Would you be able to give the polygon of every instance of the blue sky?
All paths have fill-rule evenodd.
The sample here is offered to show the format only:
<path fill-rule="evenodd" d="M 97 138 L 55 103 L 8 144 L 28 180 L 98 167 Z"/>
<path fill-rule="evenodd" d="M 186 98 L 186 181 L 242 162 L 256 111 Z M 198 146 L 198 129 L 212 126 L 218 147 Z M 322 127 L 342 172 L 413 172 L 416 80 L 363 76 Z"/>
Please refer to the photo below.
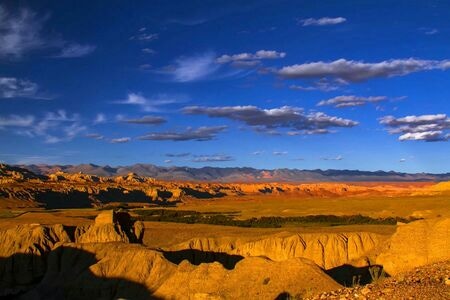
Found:
<path fill-rule="evenodd" d="M 123 165 L 143 163 L 171 166 L 243 166 L 269 168 L 392 170 L 411 172 L 450 172 L 450 121 L 449 115 L 450 78 L 450 3 L 446 1 L 295 1 L 208 1 L 1 1 L 0 6 L 0 160 L 9 163 L 37 163 Z"/>

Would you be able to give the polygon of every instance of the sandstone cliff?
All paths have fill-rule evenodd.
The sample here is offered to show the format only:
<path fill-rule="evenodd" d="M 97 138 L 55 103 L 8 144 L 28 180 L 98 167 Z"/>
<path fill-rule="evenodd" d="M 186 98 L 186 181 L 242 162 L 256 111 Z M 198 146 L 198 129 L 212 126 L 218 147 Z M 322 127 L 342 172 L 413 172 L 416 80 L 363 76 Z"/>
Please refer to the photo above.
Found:
<path fill-rule="evenodd" d="M 185 249 L 191 249 L 203 251 L 226 253 L 232 255 L 241 255 L 245 257 L 254 256 L 263 256 L 275 261 L 281 261 L 300 257 L 309 259 L 313 261 L 319 266 L 325 269 L 329 269 L 346 264 L 352 263 L 361 266 L 368 265 L 368 256 L 388 238 L 382 235 L 363 232 L 361 233 L 321 234 L 280 234 L 252 241 L 245 241 L 238 239 L 224 237 L 220 238 L 197 238 L 175 246 L 170 248 L 171 251 Z"/>
<path fill-rule="evenodd" d="M 386 271 L 390 274 L 396 274 L 410 270 L 416 267 L 436 262 L 450 260 L 450 218 L 435 218 L 437 219 L 422 220 L 399 226 L 396 232 L 389 241 L 385 250 L 377 257 L 377 263 L 383 265 Z"/>

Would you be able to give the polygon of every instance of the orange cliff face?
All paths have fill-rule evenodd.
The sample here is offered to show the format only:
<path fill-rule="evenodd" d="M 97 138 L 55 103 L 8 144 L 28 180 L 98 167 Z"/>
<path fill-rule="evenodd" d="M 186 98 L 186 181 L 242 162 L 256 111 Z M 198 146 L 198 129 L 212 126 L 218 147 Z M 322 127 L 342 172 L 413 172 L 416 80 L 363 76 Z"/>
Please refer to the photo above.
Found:
<path fill-rule="evenodd" d="M 139 176 L 133 173 L 124 176 L 110 177 L 104 177 L 79 173 L 73 174 L 58 172 L 45 176 L 36 175 L 27 170 L 6 165 L 0 165 L 0 208 L 40 207 L 49 208 L 97 207 L 110 203 L 129 203 L 139 205 L 175 204 L 181 202 L 198 199 L 240 198 L 246 196 L 256 196 L 264 198 L 266 196 L 293 196 L 301 198 L 316 197 L 342 197 L 375 196 L 379 195 L 388 196 L 431 195 L 450 192 L 450 183 L 304 183 L 300 184 L 286 183 L 217 183 L 175 182 L 161 181 L 153 178 Z"/>

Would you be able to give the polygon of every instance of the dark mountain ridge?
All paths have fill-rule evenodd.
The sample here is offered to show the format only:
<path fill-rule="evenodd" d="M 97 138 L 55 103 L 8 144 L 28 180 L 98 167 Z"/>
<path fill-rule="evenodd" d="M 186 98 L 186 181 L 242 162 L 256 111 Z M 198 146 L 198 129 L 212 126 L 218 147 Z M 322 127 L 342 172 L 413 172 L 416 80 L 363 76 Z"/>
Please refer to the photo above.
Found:
<path fill-rule="evenodd" d="M 324 170 L 318 169 L 312 170 L 290 169 L 258 169 L 247 167 L 204 167 L 200 168 L 182 167 L 163 167 L 150 164 L 136 164 L 129 166 L 122 166 L 112 167 L 107 165 L 103 166 L 92 164 L 68 165 L 32 165 L 20 165 L 20 167 L 27 169 L 36 174 L 45 175 L 61 171 L 67 173 L 81 173 L 100 176 L 116 176 L 134 173 L 141 176 L 152 177 L 162 180 L 189 181 L 239 182 L 334 182 L 341 181 L 356 182 L 373 181 L 377 182 L 402 181 L 408 182 L 419 181 L 446 181 L 450 180 L 450 173 L 435 174 L 429 173 L 406 173 L 390 171 L 330 170 Z"/>

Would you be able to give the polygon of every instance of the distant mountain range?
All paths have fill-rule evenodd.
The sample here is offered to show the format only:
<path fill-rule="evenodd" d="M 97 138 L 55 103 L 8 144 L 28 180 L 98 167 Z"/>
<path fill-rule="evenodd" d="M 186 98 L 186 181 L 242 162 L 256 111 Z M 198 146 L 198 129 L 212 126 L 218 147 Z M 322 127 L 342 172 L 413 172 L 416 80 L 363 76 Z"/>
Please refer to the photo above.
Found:
<path fill-rule="evenodd" d="M 162 180 L 177 181 L 200 181 L 223 182 L 341 182 L 345 181 L 350 182 L 367 182 L 374 181 L 381 182 L 398 181 L 450 181 L 450 173 L 437 174 L 423 173 L 403 173 L 391 171 L 378 171 L 340 170 L 321 170 L 277 169 L 270 170 L 249 168 L 244 167 L 242 168 L 233 167 L 229 168 L 209 167 L 198 168 L 182 167 L 162 167 L 149 164 L 137 164 L 129 166 L 122 166 L 114 167 L 91 164 L 69 165 L 31 165 L 19 165 L 37 174 L 44 175 L 54 173 L 58 171 L 69 173 L 81 173 L 102 176 L 114 176 L 125 175 L 131 173 L 135 173 L 141 176 L 152 177 Z"/>

